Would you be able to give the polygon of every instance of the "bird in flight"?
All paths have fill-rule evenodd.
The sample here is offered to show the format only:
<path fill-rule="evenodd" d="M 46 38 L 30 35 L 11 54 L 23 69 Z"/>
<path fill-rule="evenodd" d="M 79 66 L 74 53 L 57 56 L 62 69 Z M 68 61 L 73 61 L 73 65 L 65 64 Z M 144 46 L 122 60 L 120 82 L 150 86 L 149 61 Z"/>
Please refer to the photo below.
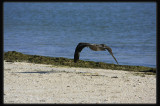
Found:
<path fill-rule="evenodd" d="M 109 54 L 110 53 L 117 63 L 118 65 L 118 63 L 112 52 L 112 49 L 104 44 L 96 44 L 86 43 L 82 43 L 82 42 L 78 44 L 75 50 L 74 57 L 74 62 L 76 63 L 79 59 L 80 53 L 84 47 L 89 47 L 91 50 L 96 51 L 104 51 L 108 50 Z"/>

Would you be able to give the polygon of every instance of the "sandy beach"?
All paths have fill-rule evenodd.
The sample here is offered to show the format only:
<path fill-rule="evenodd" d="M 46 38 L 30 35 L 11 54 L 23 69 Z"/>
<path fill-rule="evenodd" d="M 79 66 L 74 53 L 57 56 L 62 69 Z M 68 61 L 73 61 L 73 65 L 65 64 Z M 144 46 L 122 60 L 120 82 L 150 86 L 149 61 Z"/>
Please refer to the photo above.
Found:
<path fill-rule="evenodd" d="M 42 103 L 79 103 L 119 103 L 156 103 L 156 75 L 143 75 L 132 72 L 120 70 L 99 69 L 85 68 L 64 67 L 41 64 L 38 64 L 22 62 L 4 62 L 4 104 L 11 103 Z"/>

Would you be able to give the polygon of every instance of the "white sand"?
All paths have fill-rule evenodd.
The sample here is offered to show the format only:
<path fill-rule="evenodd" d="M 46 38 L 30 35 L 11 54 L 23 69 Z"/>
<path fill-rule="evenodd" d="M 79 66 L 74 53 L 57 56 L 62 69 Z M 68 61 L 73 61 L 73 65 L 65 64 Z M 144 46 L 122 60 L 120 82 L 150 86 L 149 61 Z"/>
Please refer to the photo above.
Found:
<path fill-rule="evenodd" d="M 59 67 L 49 65 L 37 64 L 21 62 L 13 62 L 15 63 L 8 62 L 4 62 L 4 103 L 156 103 L 156 75 L 137 75 L 132 72 L 117 70 L 96 69 L 86 68 L 81 68 Z"/>

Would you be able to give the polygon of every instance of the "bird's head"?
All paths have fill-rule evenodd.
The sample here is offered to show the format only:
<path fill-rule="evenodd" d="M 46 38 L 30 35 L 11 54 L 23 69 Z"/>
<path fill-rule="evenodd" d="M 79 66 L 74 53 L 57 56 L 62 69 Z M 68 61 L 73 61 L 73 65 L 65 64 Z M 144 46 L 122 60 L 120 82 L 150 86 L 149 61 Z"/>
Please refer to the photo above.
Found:
<path fill-rule="evenodd" d="M 106 49 L 110 52 L 112 52 L 112 49 L 104 44 L 100 44 L 102 47 Z"/>

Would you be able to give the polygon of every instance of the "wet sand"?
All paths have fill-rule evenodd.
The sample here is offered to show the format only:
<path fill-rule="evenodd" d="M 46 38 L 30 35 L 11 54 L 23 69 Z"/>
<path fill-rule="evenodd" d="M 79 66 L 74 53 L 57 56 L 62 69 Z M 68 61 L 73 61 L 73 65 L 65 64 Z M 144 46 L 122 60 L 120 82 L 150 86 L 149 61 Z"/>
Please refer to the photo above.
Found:
<path fill-rule="evenodd" d="M 148 75 L 138 74 L 134 72 L 125 71 L 121 70 L 98 69 L 86 68 L 82 68 L 64 67 L 48 65 L 22 62 L 4 62 L 4 104 L 11 103 L 58 103 L 62 103 L 60 104 L 67 103 L 119 103 L 156 103 L 156 75 Z"/>

